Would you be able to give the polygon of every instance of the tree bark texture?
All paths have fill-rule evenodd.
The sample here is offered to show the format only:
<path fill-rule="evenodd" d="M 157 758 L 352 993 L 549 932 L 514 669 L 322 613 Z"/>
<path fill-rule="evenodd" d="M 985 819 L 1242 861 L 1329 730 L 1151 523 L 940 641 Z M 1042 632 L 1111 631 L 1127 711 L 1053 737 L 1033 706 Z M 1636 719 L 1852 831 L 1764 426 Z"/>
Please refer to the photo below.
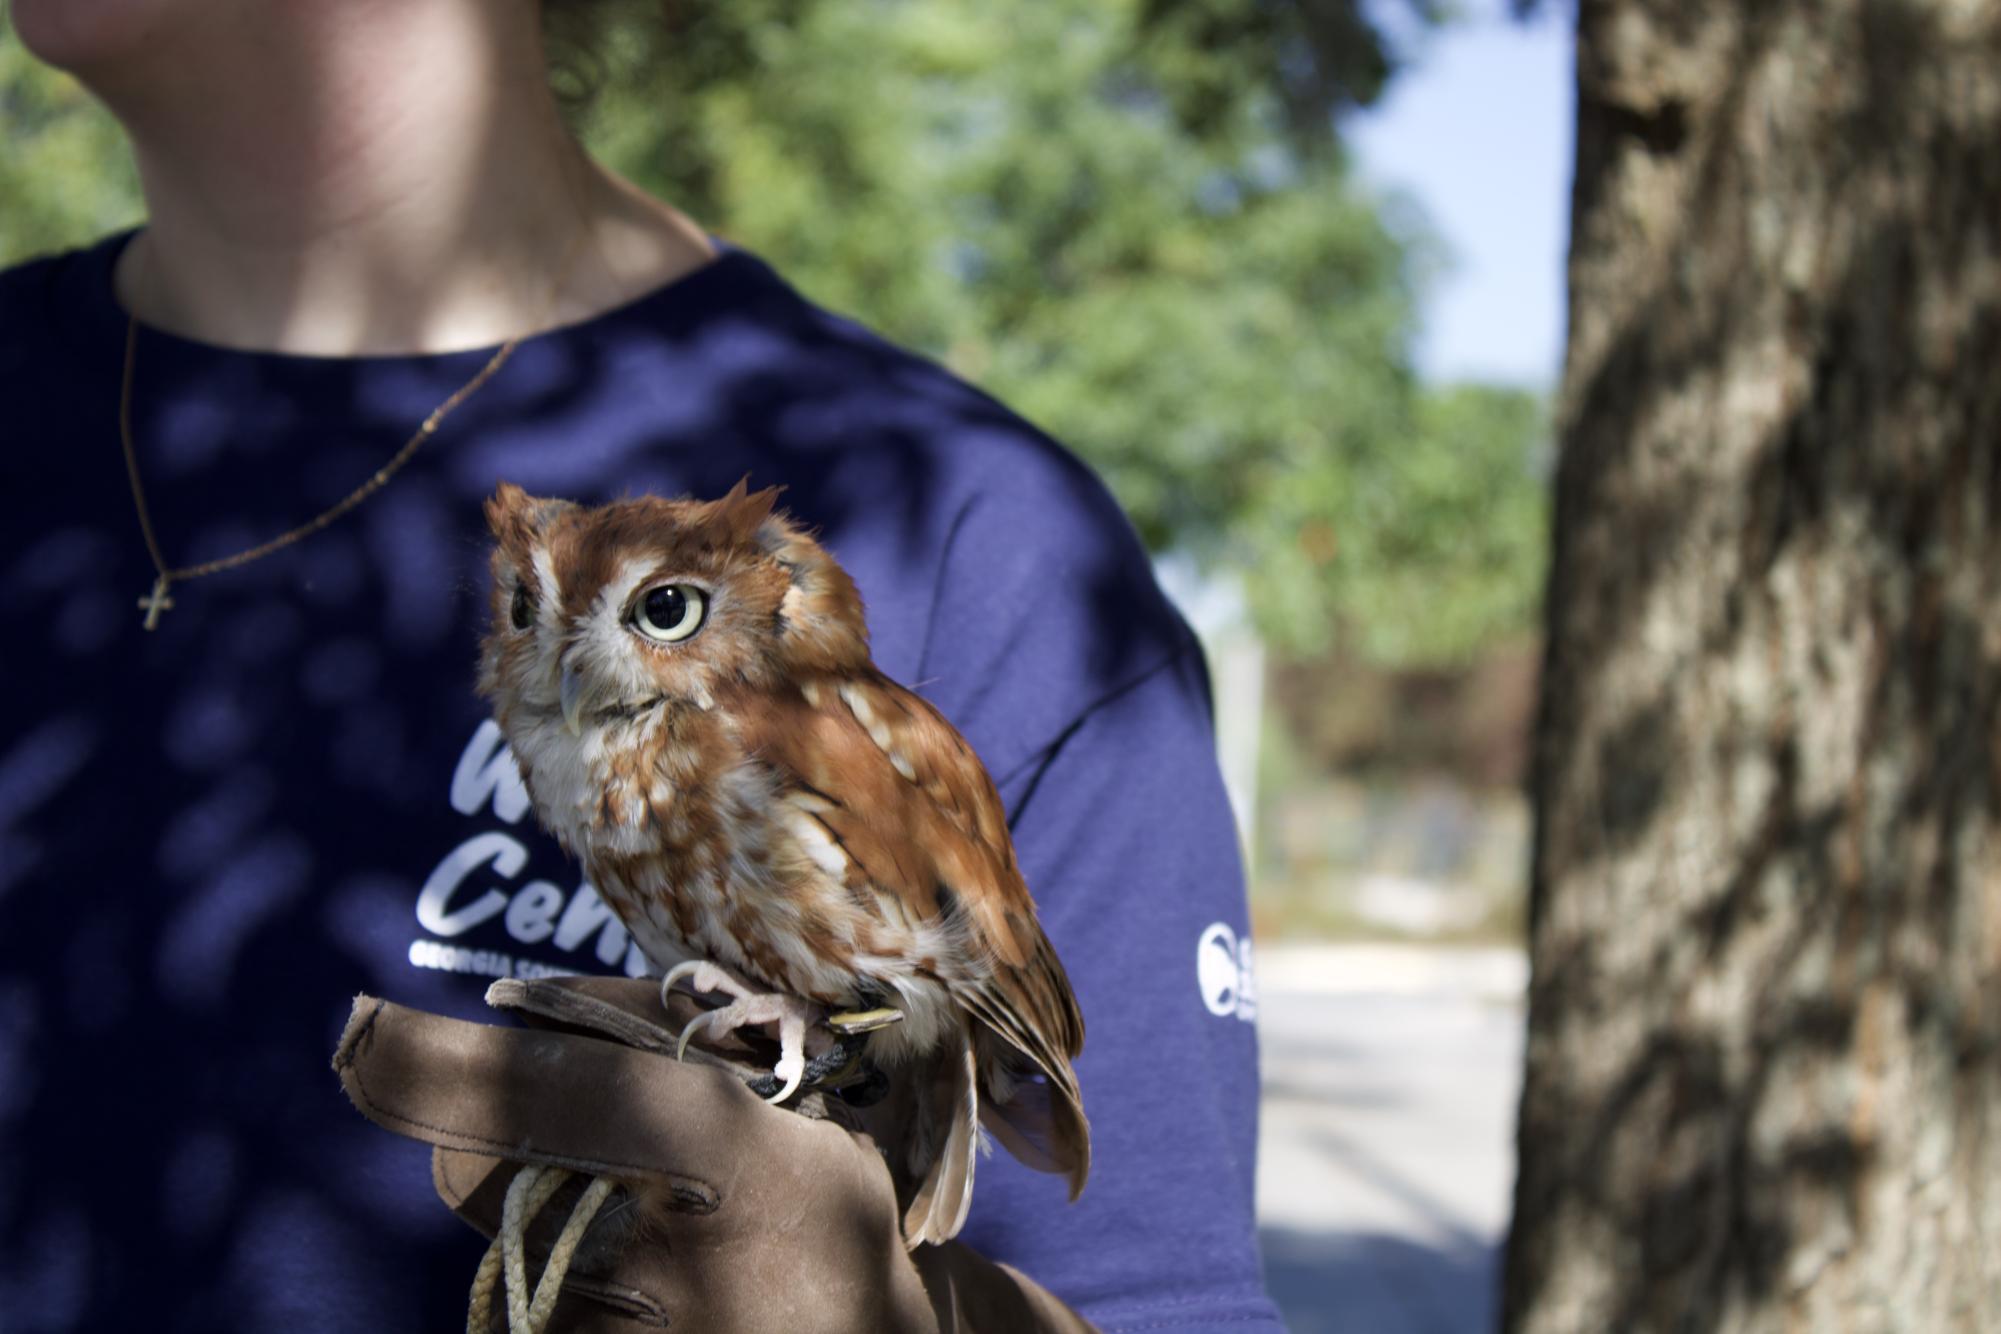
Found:
<path fill-rule="evenodd" d="M 1532 778 L 1538 816 L 1530 906 L 1533 972 L 1515 1220 L 1506 1258 L 1504 1326 L 1519 1332 L 2001 1330 L 2001 0 L 1581 0 L 1577 166 L 1546 664 Z"/>

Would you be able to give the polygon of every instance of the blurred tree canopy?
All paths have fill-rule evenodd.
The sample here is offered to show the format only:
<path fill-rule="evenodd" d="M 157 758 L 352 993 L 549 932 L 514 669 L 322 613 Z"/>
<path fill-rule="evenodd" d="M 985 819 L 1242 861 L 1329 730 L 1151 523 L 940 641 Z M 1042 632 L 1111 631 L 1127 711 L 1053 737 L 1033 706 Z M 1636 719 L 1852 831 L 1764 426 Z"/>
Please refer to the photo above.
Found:
<path fill-rule="evenodd" d="M 7 149 L 0 153 L 0 264 L 9 264 L 35 254 L 88 241 L 114 228 L 136 222 L 142 213 L 136 176 L 116 124 L 74 81 L 34 60 L 18 42 L 0 9 L 0 131 Z"/>
<path fill-rule="evenodd" d="M 613 166 L 774 263 L 806 293 L 946 362 L 1070 444 L 1104 474 L 1149 544 L 1244 569 L 1258 620 L 1283 650 L 1308 650 L 1337 632 L 1378 662 L 1450 662 L 1529 625 L 1542 578 L 1545 428 L 1536 398 L 1511 389 L 1420 387 L 1409 366 L 1416 274 L 1432 247 L 1419 226 L 1355 183 L 1334 131 L 1339 110 L 1374 98 L 1395 67 L 1388 43 L 1352 0 L 751 0 L 647 4 L 603 0 L 551 9 L 557 79 L 588 142 Z M 9 33 L 0 33 L 0 110 L 11 151 L 0 162 L 0 263 L 87 239 L 141 216 L 133 177 L 115 128 L 68 80 L 32 63 Z M 1436 20 L 1430 0 L 1410 0 L 1420 20 Z"/>

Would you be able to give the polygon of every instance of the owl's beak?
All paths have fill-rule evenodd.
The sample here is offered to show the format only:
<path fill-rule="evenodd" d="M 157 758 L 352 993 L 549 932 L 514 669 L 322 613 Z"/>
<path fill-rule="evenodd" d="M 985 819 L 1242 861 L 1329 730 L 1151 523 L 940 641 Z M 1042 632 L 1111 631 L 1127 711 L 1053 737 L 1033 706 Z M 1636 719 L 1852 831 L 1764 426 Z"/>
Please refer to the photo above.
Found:
<path fill-rule="evenodd" d="M 586 689 L 582 676 L 571 663 L 565 660 L 561 669 L 560 692 L 560 704 L 567 728 L 573 736 L 581 736 L 581 721 L 585 700 Z"/>

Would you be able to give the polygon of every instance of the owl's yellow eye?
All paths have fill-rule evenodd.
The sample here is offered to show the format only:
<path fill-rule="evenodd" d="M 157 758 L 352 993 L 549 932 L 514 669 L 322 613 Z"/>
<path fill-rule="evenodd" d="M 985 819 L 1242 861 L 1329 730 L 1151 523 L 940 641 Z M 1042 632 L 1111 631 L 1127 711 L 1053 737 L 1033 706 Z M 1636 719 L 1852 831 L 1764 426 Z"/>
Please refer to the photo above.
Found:
<path fill-rule="evenodd" d="M 633 624 L 643 634 L 656 641 L 670 643 L 684 640 L 694 634 L 704 621 L 706 612 L 706 596 L 700 589 L 688 584 L 669 584 L 652 589 L 640 600 L 633 613 Z"/>

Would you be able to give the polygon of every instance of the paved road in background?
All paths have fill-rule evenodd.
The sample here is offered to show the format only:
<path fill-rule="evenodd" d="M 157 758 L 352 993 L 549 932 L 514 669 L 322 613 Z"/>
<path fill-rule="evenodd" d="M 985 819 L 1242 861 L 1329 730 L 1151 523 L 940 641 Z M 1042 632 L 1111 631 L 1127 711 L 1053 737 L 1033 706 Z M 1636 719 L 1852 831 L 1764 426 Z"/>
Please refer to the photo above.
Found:
<path fill-rule="evenodd" d="M 1481 1334 L 1494 1327 L 1498 1249 L 1506 1227 L 1514 1169 L 1512 1137 L 1522 1046 L 1523 957 L 1516 950 L 1361 946 L 1266 946 L 1257 964 L 1264 1089 L 1258 1200 L 1269 1284 L 1295 1334 Z"/>

